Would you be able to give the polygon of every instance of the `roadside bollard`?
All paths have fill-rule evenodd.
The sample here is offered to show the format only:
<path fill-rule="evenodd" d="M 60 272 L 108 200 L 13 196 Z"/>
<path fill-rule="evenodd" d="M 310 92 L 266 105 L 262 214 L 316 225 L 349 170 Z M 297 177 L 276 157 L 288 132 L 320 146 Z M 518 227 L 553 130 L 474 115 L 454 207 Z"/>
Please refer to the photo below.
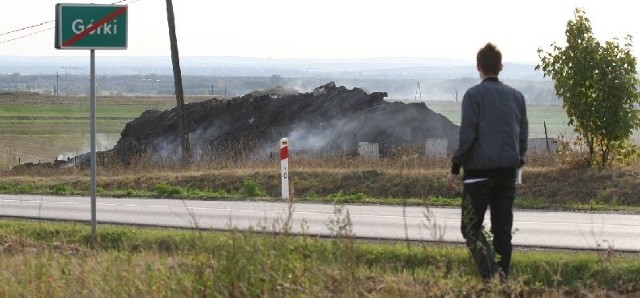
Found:
<path fill-rule="evenodd" d="M 288 139 L 283 137 L 280 141 L 280 160 L 281 166 L 282 196 L 283 199 L 289 199 L 289 185 L 288 162 Z"/>

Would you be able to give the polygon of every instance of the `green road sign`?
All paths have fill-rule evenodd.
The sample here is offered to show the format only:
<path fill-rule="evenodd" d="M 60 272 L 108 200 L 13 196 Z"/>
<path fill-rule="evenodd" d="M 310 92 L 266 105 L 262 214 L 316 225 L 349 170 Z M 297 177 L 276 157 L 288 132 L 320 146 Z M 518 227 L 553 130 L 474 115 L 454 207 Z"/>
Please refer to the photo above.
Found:
<path fill-rule="evenodd" d="M 127 15 L 128 7 L 124 5 L 71 4 L 56 4 L 56 10 L 55 47 L 58 49 L 127 49 Z"/>

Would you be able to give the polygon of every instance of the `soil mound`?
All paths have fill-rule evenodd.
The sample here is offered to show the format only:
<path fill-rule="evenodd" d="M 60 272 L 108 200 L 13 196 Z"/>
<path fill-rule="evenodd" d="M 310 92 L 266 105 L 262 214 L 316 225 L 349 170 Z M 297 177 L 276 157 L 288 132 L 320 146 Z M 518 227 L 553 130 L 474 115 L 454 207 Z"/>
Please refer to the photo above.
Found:
<path fill-rule="evenodd" d="M 442 115 L 432 111 L 423 103 L 385 102 L 386 93 L 378 92 L 368 93 L 358 88 L 348 89 L 331 82 L 308 93 L 295 93 L 278 90 L 258 92 L 227 100 L 214 99 L 185 105 L 193 158 L 229 156 L 240 156 L 258 158 L 268 157 L 279 150 L 279 140 L 284 137 L 289 138 L 289 151 L 312 155 L 335 155 L 356 153 L 358 142 L 378 143 L 381 156 L 392 154 L 399 148 L 411 147 L 423 153 L 426 138 L 447 138 L 450 150 L 456 145 L 458 136 L 458 127 Z M 126 125 L 117 144 L 110 152 L 126 163 L 136 156 L 148 154 L 159 160 L 177 159 L 181 157 L 176 108 L 165 111 L 149 110 Z"/>

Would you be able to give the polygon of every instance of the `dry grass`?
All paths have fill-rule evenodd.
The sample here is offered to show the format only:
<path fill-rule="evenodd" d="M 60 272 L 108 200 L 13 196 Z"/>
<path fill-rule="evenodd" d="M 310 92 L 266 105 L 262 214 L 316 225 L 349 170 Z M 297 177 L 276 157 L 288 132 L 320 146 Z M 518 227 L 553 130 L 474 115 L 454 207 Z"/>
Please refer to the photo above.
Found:
<path fill-rule="evenodd" d="M 398 204 L 402 200 L 411 199 L 414 205 L 426 198 L 447 198 L 454 199 L 459 195 L 448 191 L 444 182 L 450 166 L 449 158 L 432 159 L 409 154 L 375 160 L 356 156 L 315 158 L 294 155 L 290 157 L 290 182 L 300 200 L 323 201 L 341 198 L 349 202 Z M 104 195 L 120 196 L 125 195 L 152 196 L 165 196 L 157 192 L 157 185 L 177 188 L 171 195 L 175 197 L 205 199 L 220 199 L 226 197 L 239 199 L 249 182 L 262 191 L 258 192 L 267 197 L 276 198 L 280 196 L 280 175 L 279 160 L 275 158 L 267 160 L 228 160 L 202 161 L 183 168 L 175 164 L 162 166 L 152 163 L 149 159 L 139 158 L 134 165 L 110 164 L 98 166 L 98 186 Z M 640 175 L 638 164 L 602 170 L 587 168 L 579 164 L 565 165 L 555 157 L 547 155 L 532 155 L 523 171 L 523 184 L 519 186 L 516 205 L 521 208 L 548 208 L 590 210 L 622 210 L 635 213 L 640 207 L 640 186 L 637 182 Z M 74 194 L 88 194 L 89 173 L 86 168 L 51 169 L 41 168 L 0 173 L 0 188 L 26 193 L 35 186 L 41 186 L 38 191 L 49 194 L 67 193 Z M 457 200 L 450 200 L 448 204 L 456 204 Z"/>
<path fill-rule="evenodd" d="M 510 281 L 504 285 L 492 283 L 486 286 L 476 277 L 466 249 L 458 246 L 420 244 L 356 242 L 349 231 L 349 217 L 336 211 L 333 226 L 334 238 L 326 240 L 305 236 L 295 237 L 285 234 L 267 234 L 233 231 L 229 233 L 122 227 L 102 225 L 98 231 L 96 241 L 89 241 L 89 226 L 74 224 L 9 221 L 0 221 L 0 295 L 10 297 L 181 297 L 185 296 L 260 297 L 424 297 L 439 296 L 452 297 L 509 296 L 538 297 L 622 295 L 637 295 L 640 290 L 638 275 L 640 264 L 637 257 L 626 255 L 604 255 L 586 252 L 522 251 L 514 256 Z"/>

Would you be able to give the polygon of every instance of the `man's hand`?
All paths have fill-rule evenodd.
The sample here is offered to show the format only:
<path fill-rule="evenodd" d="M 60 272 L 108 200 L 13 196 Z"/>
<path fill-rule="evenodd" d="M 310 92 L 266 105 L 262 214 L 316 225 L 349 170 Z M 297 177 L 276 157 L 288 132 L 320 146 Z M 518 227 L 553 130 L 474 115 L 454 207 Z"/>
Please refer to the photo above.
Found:
<path fill-rule="evenodd" d="M 447 177 L 447 186 L 449 190 L 453 192 L 457 192 L 458 191 L 458 187 L 455 180 L 456 180 L 457 176 L 457 175 L 450 173 L 449 173 Z"/>

